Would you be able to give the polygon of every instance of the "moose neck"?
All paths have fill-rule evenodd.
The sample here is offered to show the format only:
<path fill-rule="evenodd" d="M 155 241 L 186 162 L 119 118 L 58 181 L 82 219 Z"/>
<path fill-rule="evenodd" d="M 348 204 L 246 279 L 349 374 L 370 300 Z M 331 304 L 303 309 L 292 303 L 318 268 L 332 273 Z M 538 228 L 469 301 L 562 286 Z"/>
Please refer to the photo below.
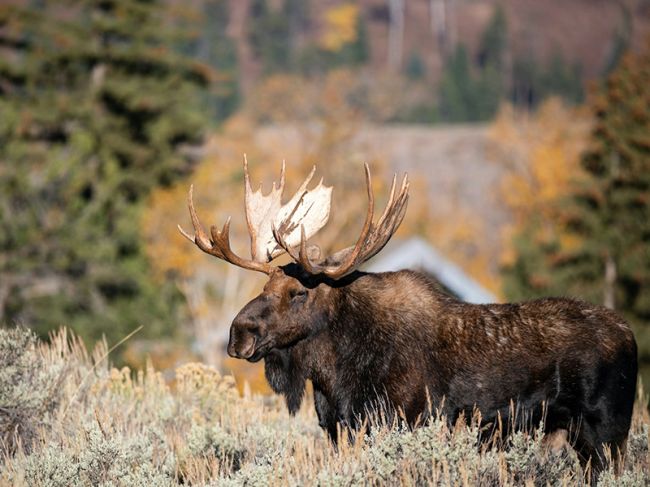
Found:
<path fill-rule="evenodd" d="M 347 282 L 332 289 L 330 300 L 332 304 L 328 324 L 311 337 L 297 344 L 292 351 L 295 364 L 300 364 L 305 378 L 310 380 L 327 395 L 334 390 L 338 367 L 344 367 L 346 371 L 354 370 L 359 373 L 357 380 L 367 382 L 380 382 L 389 371 L 387 366 L 395 349 L 394 344 L 402 335 L 413 336 L 431 327 L 416 326 L 417 330 L 408 330 L 416 323 L 431 322 L 436 320 L 439 310 L 453 300 L 436 289 L 419 274 L 408 271 L 376 274 L 354 273 Z M 413 287 L 426 288 L 425 293 L 413 293 Z"/>
<path fill-rule="evenodd" d="M 333 402 L 337 402 L 342 394 L 342 388 L 374 387 L 382 383 L 392 368 L 399 368 L 403 357 L 394 357 L 394 342 L 404 340 L 406 335 L 416 336 L 429 327 L 417 326 L 424 321 L 431 322 L 443 306 L 449 304 L 449 298 L 434 288 L 420 275 L 410 272 L 375 274 L 354 273 L 347 281 L 339 282 L 329 290 L 328 302 L 330 310 L 326 325 L 314 323 L 314 334 L 286 349 L 280 351 L 266 360 L 266 376 L 275 392 L 284 394 L 290 411 L 298 410 L 304 391 L 304 383 L 308 378 L 312 381 L 315 389 L 323 394 Z M 345 370 L 349 376 L 346 384 L 341 384 L 340 370 Z M 413 293 L 413 287 L 418 288 L 425 293 Z"/>

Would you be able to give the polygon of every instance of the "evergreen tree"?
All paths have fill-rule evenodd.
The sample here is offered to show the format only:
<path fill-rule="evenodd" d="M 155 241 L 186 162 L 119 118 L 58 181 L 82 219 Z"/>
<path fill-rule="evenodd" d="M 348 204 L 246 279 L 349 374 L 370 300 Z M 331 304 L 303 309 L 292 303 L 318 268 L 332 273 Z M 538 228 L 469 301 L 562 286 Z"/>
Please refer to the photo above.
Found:
<path fill-rule="evenodd" d="M 534 56 L 529 54 L 524 57 L 516 57 L 513 62 L 511 93 L 511 97 L 513 104 L 529 108 L 534 108 L 542 99 L 542 93 L 543 89 L 542 82 L 542 75 Z"/>
<path fill-rule="evenodd" d="M 635 327 L 641 357 L 650 362 L 650 45 L 641 55 L 627 55 L 592 102 L 595 118 L 591 147 L 582 160 L 585 176 L 575 187 L 568 201 L 557 202 L 557 221 L 564 222 L 563 237 L 557 234 L 543 242 L 530 241 L 523 232 L 517 247 L 520 253 L 514 266 L 505 271 L 507 296 L 516 298 L 552 294 L 566 294 L 613 306 L 624 314 Z"/>
<path fill-rule="evenodd" d="M 547 70 L 540 83 L 544 95 L 559 95 L 566 101 L 570 103 L 577 104 L 582 102 L 584 94 L 583 92 L 581 68 L 579 63 L 569 66 L 560 52 L 556 50 L 550 61 Z"/>
<path fill-rule="evenodd" d="M 495 10 L 493 15 L 483 34 L 480 48 L 477 56 L 476 69 L 473 70 L 465 47 L 459 44 L 450 58 L 446 62 L 440 87 L 440 112 L 445 120 L 453 122 L 476 121 L 485 121 L 494 117 L 505 92 L 503 75 L 505 66 L 504 53 L 507 43 L 507 26 L 505 12 L 499 5 Z"/>
<path fill-rule="evenodd" d="M 227 34 L 227 25 L 229 21 L 229 3 L 223 0 L 206 0 L 203 6 L 203 13 L 205 20 L 201 25 L 201 30 L 191 54 L 218 72 L 221 82 L 215 90 L 206 96 L 207 103 L 210 107 L 211 118 L 217 121 L 225 120 L 229 116 L 238 108 L 240 100 L 239 85 L 238 81 L 239 75 L 236 48 L 235 42 Z"/>
<path fill-rule="evenodd" d="M 468 55 L 464 45 L 458 44 L 453 53 L 447 61 L 445 67 L 440 84 L 440 113 L 444 120 L 452 122 L 472 121 L 476 119 L 476 99 L 477 93 L 476 84 L 473 78 Z"/>
<path fill-rule="evenodd" d="M 478 63 L 479 67 L 484 68 L 491 66 L 498 70 L 503 70 L 505 63 L 504 57 L 507 46 L 507 22 L 505 12 L 502 6 L 498 5 L 495 9 L 491 19 L 482 36 L 480 49 L 478 55 Z"/>
<path fill-rule="evenodd" d="M 420 80 L 425 78 L 426 74 L 426 68 L 423 61 L 421 56 L 416 52 L 412 52 L 408 60 L 405 70 L 406 75 L 409 79 L 416 80 Z"/>
<path fill-rule="evenodd" d="M 5 323 L 17 321 L 36 328 L 41 334 L 61 325 L 70 326 L 87 339 L 98 339 L 104 333 L 112 343 L 142 323 L 146 337 L 170 332 L 178 316 L 179 293 L 169 284 L 152 282 L 139 235 L 140 205 L 154 187 L 171 183 L 191 170 L 191 162 L 179 149 L 199 141 L 204 120 L 199 111 L 200 96 L 211 80 L 210 72 L 200 64 L 187 60 L 170 49 L 178 35 L 160 2 L 153 0 L 85 0 L 81 2 L 40 2 L 39 8 L 1 8 L 0 15 L 0 194 L 0 315 Z"/>
<path fill-rule="evenodd" d="M 356 27 L 357 35 L 355 41 L 345 45 L 340 52 L 336 53 L 335 57 L 331 62 L 332 67 L 344 65 L 355 66 L 359 66 L 367 62 L 369 58 L 369 50 L 366 24 L 363 15 L 359 14 L 357 18 Z"/>
<path fill-rule="evenodd" d="M 261 61 L 263 69 L 266 74 L 283 72 L 289 69 L 291 62 L 290 18 L 286 13 L 285 8 L 274 9 L 269 6 L 267 0 L 253 0 L 251 8 L 251 24 L 249 35 L 251 45 L 256 57 Z"/>

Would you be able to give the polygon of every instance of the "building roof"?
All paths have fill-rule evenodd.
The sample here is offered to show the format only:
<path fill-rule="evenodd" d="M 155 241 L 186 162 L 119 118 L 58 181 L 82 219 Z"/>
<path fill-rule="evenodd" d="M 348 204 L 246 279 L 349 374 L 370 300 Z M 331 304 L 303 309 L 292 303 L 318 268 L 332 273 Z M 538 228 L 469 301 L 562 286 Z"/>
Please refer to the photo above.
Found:
<path fill-rule="evenodd" d="M 497 302 L 497 297 L 475 281 L 456 265 L 444 257 L 424 240 L 418 237 L 414 237 L 407 240 L 393 242 L 380 254 L 366 265 L 364 270 L 371 272 L 380 272 L 395 271 L 403 269 L 409 269 L 422 271 L 432 276 L 456 296 L 466 302 L 479 304 Z"/>

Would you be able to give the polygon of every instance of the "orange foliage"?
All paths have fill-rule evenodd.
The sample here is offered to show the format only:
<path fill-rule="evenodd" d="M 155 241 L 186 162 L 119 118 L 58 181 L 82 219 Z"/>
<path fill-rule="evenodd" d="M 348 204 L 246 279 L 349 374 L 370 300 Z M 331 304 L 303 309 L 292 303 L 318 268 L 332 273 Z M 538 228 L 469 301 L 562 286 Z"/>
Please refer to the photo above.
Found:
<path fill-rule="evenodd" d="M 511 106 L 504 106 L 492 125 L 490 137 L 494 146 L 493 159 L 504 166 L 506 173 L 501 185 L 500 196 L 511 212 L 513 222 L 504 229 L 502 263 L 513 263 L 512 236 L 535 216 L 540 218 L 544 225 L 538 229 L 537 238 L 544 242 L 552 235 L 560 235 L 560 241 L 570 247 L 578 244 L 567 236 L 563 236 L 555 215 L 555 208 L 560 198 L 569 193 L 571 186 L 580 173 L 580 156 L 586 145 L 590 128 L 590 118 L 584 110 L 568 108 L 558 99 L 550 98 L 533 114 L 516 112 Z"/>

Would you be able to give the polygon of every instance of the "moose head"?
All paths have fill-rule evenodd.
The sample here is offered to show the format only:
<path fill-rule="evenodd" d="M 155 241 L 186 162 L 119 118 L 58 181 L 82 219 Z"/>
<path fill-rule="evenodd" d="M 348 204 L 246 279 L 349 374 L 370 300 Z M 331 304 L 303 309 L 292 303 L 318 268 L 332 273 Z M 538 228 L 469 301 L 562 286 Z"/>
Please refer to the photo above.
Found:
<path fill-rule="evenodd" d="M 269 278 L 261 294 L 244 306 L 232 323 L 228 348 L 229 355 L 256 363 L 271 352 L 284 349 L 318 332 L 321 327 L 326 325 L 331 307 L 330 292 L 346 277 L 383 248 L 402 222 L 407 207 L 409 183 L 405 174 L 398 191 L 396 174 L 393 180 L 387 206 L 378 221 L 374 222 L 374 201 L 369 166 L 365 164 L 365 172 L 368 201 L 367 215 L 360 235 L 355 244 L 323 259 L 317 246 L 308 244 L 308 239 L 321 229 L 329 218 L 332 188 L 323 185 L 322 179 L 313 189 L 307 189 L 315 171 L 315 166 L 289 202 L 281 204 L 285 181 L 285 166 L 283 162 L 279 186 L 274 183 L 269 195 L 263 195 L 261 188 L 255 192 L 251 187 L 247 161 L 244 157 L 245 195 L 245 212 L 251 243 L 251 259 L 242 258 L 232 251 L 229 238 L 230 218 L 226 221 L 221 230 L 211 225 L 209 237 L 200 222 L 193 204 L 193 187 L 189 190 L 188 203 L 195 236 L 188 235 L 179 225 L 180 232 L 204 252 L 237 266 L 267 274 Z M 279 267 L 270 265 L 274 259 L 285 253 L 292 257 L 293 263 Z"/>

